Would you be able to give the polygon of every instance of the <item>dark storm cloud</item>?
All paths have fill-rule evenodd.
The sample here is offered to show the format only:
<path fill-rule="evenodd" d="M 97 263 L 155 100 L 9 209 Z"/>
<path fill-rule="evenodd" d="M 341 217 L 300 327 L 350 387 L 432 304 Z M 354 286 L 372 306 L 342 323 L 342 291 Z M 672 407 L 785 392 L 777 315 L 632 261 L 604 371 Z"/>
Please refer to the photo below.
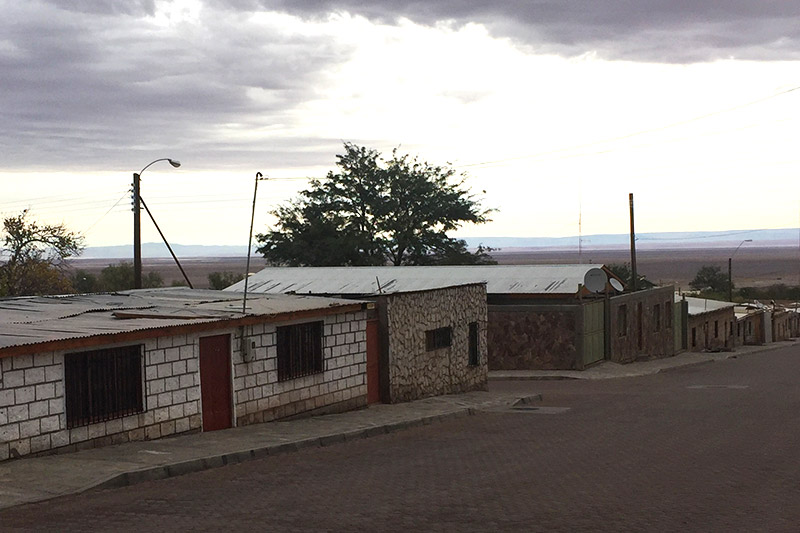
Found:
<path fill-rule="evenodd" d="M 153 2 L 130 3 L 127 13 L 116 13 L 111 6 L 116 2 L 62 2 L 70 9 L 62 9 L 53 1 L 3 5 L 6 16 L 0 20 L 0 123 L 0 168 L 108 168 L 109 164 L 132 168 L 149 157 L 169 152 L 171 156 L 193 161 L 193 166 L 221 168 L 263 161 L 278 150 L 284 157 L 270 162 L 281 163 L 294 150 L 330 160 L 339 141 L 317 140 L 318 146 L 309 146 L 308 140 L 251 141 L 248 133 L 257 129 L 279 130 L 293 125 L 291 113 L 298 103 L 310 100 L 318 89 L 319 72 L 349 58 L 349 51 L 326 38 L 290 34 L 252 23 L 240 13 L 204 11 L 198 24 L 180 24 L 168 30 L 146 17 Z"/>
<path fill-rule="evenodd" d="M 709 0 L 704 1 L 514 0 L 498 1 L 206 0 L 195 22 L 176 22 L 168 29 L 157 24 L 157 8 L 170 3 L 153 0 L 0 0 L 0 169 L 134 167 L 154 156 L 168 155 L 193 161 L 195 167 L 223 168 L 255 162 L 279 165 L 300 161 L 310 164 L 327 164 L 341 143 L 335 139 L 300 139 L 284 134 L 296 125 L 297 106 L 325 93 L 325 72 L 350 58 L 351 50 L 328 35 L 311 36 L 252 21 L 254 11 L 284 12 L 307 19 L 327 20 L 332 13 L 346 12 L 389 24 L 405 17 L 421 24 L 484 23 L 495 36 L 509 37 L 534 51 L 573 56 L 592 51 L 606 58 L 642 61 L 689 62 L 727 58 L 768 59 L 800 59 L 800 1 Z M 468 90 L 450 95 L 466 103 L 481 96 Z M 253 130 L 276 132 L 269 140 L 247 134 Z"/>
<path fill-rule="evenodd" d="M 155 11 L 155 0 L 126 0 L 122 1 L 116 0 L 45 0 L 45 3 L 64 10 L 87 14 L 115 14 L 138 15 L 152 15 Z"/>
<path fill-rule="evenodd" d="M 476 22 L 484 24 L 497 36 L 511 37 L 532 47 L 537 51 L 571 56 L 593 51 L 608 59 L 667 62 L 699 62 L 731 57 L 760 60 L 800 59 L 800 2 L 781 0 L 545 0 L 470 0 L 420 1 L 398 0 L 367 1 L 359 0 L 215 0 L 243 9 L 275 9 L 312 18 L 335 12 L 358 14 L 376 21 L 391 23 L 402 17 L 423 24 L 450 22 L 457 24 Z"/>

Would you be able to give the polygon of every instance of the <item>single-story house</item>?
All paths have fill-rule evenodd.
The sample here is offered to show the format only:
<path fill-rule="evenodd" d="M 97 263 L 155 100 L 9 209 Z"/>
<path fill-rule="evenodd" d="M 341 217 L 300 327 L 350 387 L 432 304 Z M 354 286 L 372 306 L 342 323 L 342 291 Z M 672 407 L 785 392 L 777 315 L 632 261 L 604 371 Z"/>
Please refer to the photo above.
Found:
<path fill-rule="evenodd" d="M 390 270 L 368 267 L 350 268 L 346 267 L 312 268 L 269 267 L 249 277 L 248 292 L 255 294 L 296 294 L 364 299 L 375 302 L 376 310 L 367 323 L 368 354 L 370 382 L 380 382 L 379 389 L 370 389 L 370 400 L 388 403 L 412 400 L 434 395 L 487 389 L 488 383 L 487 330 L 487 300 L 485 283 L 442 277 L 435 280 L 399 280 L 391 275 L 404 271 L 404 267 L 394 267 Z M 244 291 L 243 281 L 229 287 L 224 291 Z"/>
<path fill-rule="evenodd" d="M 608 310 L 607 314 L 610 325 L 608 358 L 614 362 L 625 363 L 634 361 L 641 357 L 656 358 L 671 356 L 685 348 L 684 337 L 685 312 L 681 302 L 674 302 L 674 287 L 657 287 L 610 297 L 607 306 Z"/>
<path fill-rule="evenodd" d="M 73 450 L 128 441 L 151 439 L 193 431 L 207 431 L 304 414 L 343 411 L 367 405 L 367 302 L 282 295 L 253 295 L 248 299 L 246 312 L 242 312 L 242 293 L 172 288 L 102 294 L 47 297 L 25 297 L 0 300 L 0 460 L 55 450 Z"/>
<path fill-rule="evenodd" d="M 380 384 L 378 394 L 370 400 L 391 403 L 413 400 L 430 396 L 488 389 L 488 369 L 486 341 L 487 319 L 486 289 L 484 284 L 478 283 L 420 291 L 396 292 L 379 294 L 376 299 L 377 321 L 368 321 L 368 343 L 377 341 L 378 366 L 368 365 L 368 372 L 374 372 Z M 372 350 L 368 349 L 368 359 L 373 360 Z"/>
<path fill-rule="evenodd" d="M 735 335 L 734 346 L 753 345 L 760 345 L 766 343 L 765 325 L 767 325 L 769 319 L 768 312 L 764 306 L 748 304 L 735 306 L 736 328 Z"/>
<path fill-rule="evenodd" d="M 370 298 L 385 293 L 428 291 L 452 285 L 482 283 L 486 284 L 488 311 L 487 344 L 489 369 L 581 369 L 616 352 L 607 345 L 609 326 L 606 299 L 625 298 L 621 281 L 601 265 L 515 265 L 368 267 L 268 267 L 250 276 L 247 289 L 255 293 L 282 293 L 323 295 L 341 297 Z M 643 328 L 643 349 L 658 345 L 656 355 L 674 354 L 674 341 L 667 329 Z M 653 293 L 659 307 L 672 299 L 673 294 L 670 290 Z M 225 290 L 242 291 L 246 282 L 242 281 Z M 620 353 L 628 354 L 621 342 L 614 345 Z M 640 301 L 648 291 L 642 291 L 635 298 Z M 666 317 L 672 311 L 664 311 Z"/>
<path fill-rule="evenodd" d="M 688 350 L 693 352 L 731 350 L 735 348 L 735 331 L 736 317 L 734 313 L 735 303 L 702 298 L 691 297 L 684 294 L 677 296 L 688 303 Z"/>

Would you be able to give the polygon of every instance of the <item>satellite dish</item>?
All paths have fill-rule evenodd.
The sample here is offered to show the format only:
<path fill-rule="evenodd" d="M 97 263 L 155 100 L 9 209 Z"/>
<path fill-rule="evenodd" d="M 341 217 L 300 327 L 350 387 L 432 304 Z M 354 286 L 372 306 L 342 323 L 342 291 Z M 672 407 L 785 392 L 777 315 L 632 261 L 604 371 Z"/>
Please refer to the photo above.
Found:
<path fill-rule="evenodd" d="M 624 288 L 621 282 L 614 278 L 610 278 L 609 282 L 614 289 L 619 292 L 623 292 Z"/>
<path fill-rule="evenodd" d="M 585 273 L 584 280 L 584 286 L 591 292 L 598 293 L 604 291 L 608 278 L 605 272 L 599 268 L 592 268 Z"/>

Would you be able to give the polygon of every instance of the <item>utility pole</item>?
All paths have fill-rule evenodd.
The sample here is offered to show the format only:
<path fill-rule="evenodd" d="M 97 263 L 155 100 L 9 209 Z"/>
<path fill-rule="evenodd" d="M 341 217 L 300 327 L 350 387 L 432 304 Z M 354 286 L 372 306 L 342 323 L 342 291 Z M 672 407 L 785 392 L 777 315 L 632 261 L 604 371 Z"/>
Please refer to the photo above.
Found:
<path fill-rule="evenodd" d="M 728 262 L 728 302 L 732 302 L 732 257 L 729 257 Z"/>
<path fill-rule="evenodd" d="M 141 247 L 141 226 L 140 191 L 140 173 L 133 173 L 133 201 L 134 223 L 133 231 L 134 231 L 133 241 L 134 267 L 134 289 L 142 289 L 142 270 Z"/>
<path fill-rule="evenodd" d="M 632 274 L 631 285 L 634 292 L 637 290 L 637 270 L 636 259 L 635 240 L 634 217 L 634 206 L 633 193 L 629 193 L 630 223 L 630 237 L 631 259 L 631 268 Z"/>
<path fill-rule="evenodd" d="M 134 234 L 133 238 L 134 242 L 134 289 L 142 289 L 142 270 L 141 247 L 141 210 L 140 205 L 141 201 L 140 190 L 140 175 L 150 166 L 160 161 L 168 161 L 172 167 L 177 168 L 181 165 L 179 161 L 171 158 L 160 158 L 151 162 L 147 165 L 138 173 L 133 173 L 133 200 L 134 222 Z"/>

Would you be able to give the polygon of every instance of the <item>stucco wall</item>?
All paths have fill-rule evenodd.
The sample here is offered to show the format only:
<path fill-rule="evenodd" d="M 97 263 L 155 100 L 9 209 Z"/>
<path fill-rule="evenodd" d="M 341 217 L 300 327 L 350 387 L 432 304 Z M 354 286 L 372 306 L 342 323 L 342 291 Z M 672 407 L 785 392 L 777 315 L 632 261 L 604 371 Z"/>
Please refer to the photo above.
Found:
<path fill-rule="evenodd" d="M 433 290 L 385 295 L 378 299 L 381 322 L 381 334 L 386 340 L 383 347 L 386 353 L 381 370 L 388 376 L 388 397 L 384 401 L 395 402 L 407 401 L 430 396 L 486 389 L 488 377 L 486 339 L 487 309 L 485 284 L 474 284 Z M 452 326 L 452 346 L 429 351 L 426 347 L 426 331 Z M 470 323 L 478 323 L 478 365 L 469 365 L 468 340 Z"/>
<path fill-rule="evenodd" d="M 735 322 L 734 307 L 730 307 L 689 316 L 688 323 L 688 350 L 696 352 L 703 351 L 714 351 L 734 349 L 734 340 L 730 334 L 730 323 Z"/>
<path fill-rule="evenodd" d="M 640 357 L 664 357 L 674 355 L 675 351 L 674 316 L 674 287 L 659 287 L 611 297 L 609 303 L 609 330 L 610 360 L 619 363 L 633 362 Z"/>
<path fill-rule="evenodd" d="M 60 351 L 0 358 L 0 460 L 57 449 L 68 451 L 136 440 L 152 439 L 202 429 L 202 420 L 199 363 L 199 337 L 227 334 L 231 336 L 231 347 L 233 406 L 237 425 L 291 416 L 310 411 L 343 410 L 366 405 L 366 322 L 364 312 L 328 315 L 323 320 L 323 356 L 324 372 L 281 382 L 277 381 L 276 327 L 284 324 L 260 324 L 245 327 L 246 340 L 257 343 L 251 357 L 244 361 L 240 348 L 240 329 L 227 329 L 186 335 L 164 336 L 123 345 L 142 345 L 144 411 L 138 414 L 67 429 L 64 395 L 64 354 L 81 350 Z M 118 344 L 99 347 L 95 349 L 123 346 Z"/>
<path fill-rule="evenodd" d="M 489 369 L 494 370 L 578 369 L 580 357 L 578 333 L 579 321 L 578 315 L 583 309 L 578 305 L 555 305 L 493 305 L 489 307 L 489 323 L 487 339 L 489 350 Z"/>
<path fill-rule="evenodd" d="M 772 326 L 773 330 L 772 338 L 773 342 L 788 340 L 793 337 L 793 318 L 796 314 L 793 312 L 782 310 L 775 310 L 773 314 Z"/>

